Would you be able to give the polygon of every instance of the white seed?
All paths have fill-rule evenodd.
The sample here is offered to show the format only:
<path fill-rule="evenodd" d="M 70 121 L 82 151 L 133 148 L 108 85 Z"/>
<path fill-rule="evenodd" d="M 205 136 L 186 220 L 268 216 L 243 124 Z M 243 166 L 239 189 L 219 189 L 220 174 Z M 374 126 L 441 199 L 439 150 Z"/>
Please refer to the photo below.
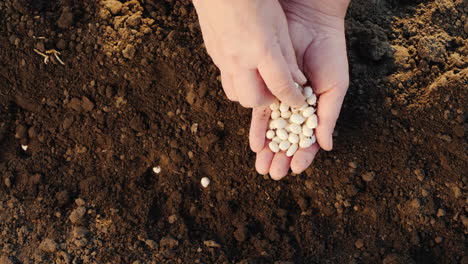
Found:
<path fill-rule="evenodd" d="M 156 167 L 152 167 L 154 168 L 152 169 L 155 174 L 159 174 L 161 171 L 161 167 L 159 166 L 154 166 Z"/>
<path fill-rule="evenodd" d="M 278 137 L 276 135 L 272 140 L 272 142 L 274 142 L 278 144 L 281 143 L 282 140 Z"/>
<path fill-rule="evenodd" d="M 312 88 L 310 86 L 306 86 L 305 88 L 304 86 L 303 95 L 307 98 L 308 98 L 312 96 L 313 92 Z"/>
<path fill-rule="evenodd" d="M 201 184 L 204 188 L 208 187 L 208 186 L 210 183 L 210 179 L 206 177 L 203 177 L 201 180 Z"/>
<path fill-rule="evenodd" d="M 291 124 L 287 127 L 289 127 L 290 131 L 291 132 L 295 134 L 300 134 L 302 129 L 301 130 L 301 126 L 298 124 Z"/>
<path fill-rule="evenodd" d="M 290 147 L 291 143 L 289 141 L 285 140 L 286 141 L 282 141 L 279 145 L 279 149 L 283 151 L 285 151 Z"/>
<path fill-rule="evenodd" d="M 281 117 L 287 119 L 291 117 L 291 111 L 287 110 L 289 111 L 283 112 L 281 112 Z"/>
<path fill-rule="evenodd" d="M 299 111 L 303 111 L 304 110 L 308 107 L 310 106 L 306 103 L 304 104 L 299 108 L 298 109 Z"/>
<path fill-rule="evenodd" d="M 288 138 L 288 132 L 285 132 L 287 131 L 283 129 L 279 129 L 276 131 L 276 135 L 282 140 L 287 140 Z"/>
<path fill-rule="evenodd" d="M 291 115 L 290 120 L 292 123 L 301 125 L 305 120 L 305 118 L 301 115 L 296 113 Z"/>
<path fill-rule="evenodd" d="M 295 85 L 297 89 L 301 89 L 302 91 L 302 86 L 296 82 L 294 82 Z"/>
<path fill-rule="evenodd" d="M 279 146 L 278 143 L 277 143 L 273 141 L 269 143 L 269 147 L 271 151 L 275 153 L 279 152 L 280 148 L 279 150 Z"/>
<path fill-rule="evenodd" d="M 308 107 L 302 111 L 302 115 L 306 118 L 310 117 L 311 116 L 315 113 L 315 108 L 311 107 Z"/>
<path fill-rule="evenodd" d="M 276 110 L 275 110 L 271 112 L 271 119 L 276 120 L 274 119 L 278 119 L 281 115 L 280 111 Z"/>
<path fill-rule="evenodd" d="M 299 136 L 296 134 L 291 133 L 290 135 L 289 133 L 288 140 L 289 142 L 293 144 L 295 144 L 299 142 Z"/>
<path fill-rule="evenodd" d="M 270 109 L 273 111 L 277 110 L 279 109 L 279 105 L 280 105 L 278 100 L 275 101 L 275 102 L 270 105 Z"/>
<path fill-rule="evenodd" d="M 270 130 L 275 129 L 274 124 L 275 126 L 275 122 L 274 121 L 276 120 L 271 120 L 270 118 L 268 126 Z"/>
<path fill-rule="evenodd" d="M 302 135 L 304 135 L 306 137 L 310 137 L 314 134 L 313 129 L 308 128 L 306 124 L 305 123 L 302 127 Z"/>
<path fill-rule="evenodd" d="M 299 144 L 292 144 L 288 149 L 286 153 L 286 156 L 289 157 L 293 156 L 296 152 L 297 151 L 299 146 L 297 145 Z"/>
<path fill-rule="evenodd" d="M 317 98 L 315 94 L 314 94 L 308 98 L 307 99 L 307 103 L 310 105 L 314 105 L 316 104 Z"/>
<path fill-rule="evenodd" d="M 289 110 L 289 105 L 285 104 L 287 103 L 281 102 L 280 106 L 279 108 L 281 112 L 285 112 Z"/>
<path fill-rule="evenodd" d="M 317 115 L 313 114 L 315 115 L 310 116 L 307 120 L 306 122 L 306 126 L 311 129 L 315 129 L 316 128 L 318 124 Z"/>
<path fill-rule="evenodd" d="M 306 138 L 302 138 L 299 143 L 300 148 L 307 148 L 311 146 L 311 145 L 315 143 L 314 142 L 311 138 L 307 137 Z"/>
<path fill-rule="evenodd" d="M 21 148 L 25 151 L 27 151 L 28 147 L 28 145 L 21 145 Z"/>
<path fill-rule="evenodd" d="M 272 130 L 268 130 L 266 134 L 266 138 L 269 139 L 273 139 L 275 136 L 275 132 Z"/>
<path fill-rule="evenodd" d="M 273 127 L 277 129 L 281 129 L 285 128 L 288 123 L 285 119 L 281 118 L 279 118 L 273 121 L 274 122 Z"/>

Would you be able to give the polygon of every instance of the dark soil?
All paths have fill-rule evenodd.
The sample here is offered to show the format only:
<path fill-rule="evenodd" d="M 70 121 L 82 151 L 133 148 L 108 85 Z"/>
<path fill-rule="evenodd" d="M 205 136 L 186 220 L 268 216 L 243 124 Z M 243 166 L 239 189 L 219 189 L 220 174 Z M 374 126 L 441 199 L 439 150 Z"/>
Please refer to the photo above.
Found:
<path fill-rule="evenodd" d="M 347 33 L 351 73 L 351 86 L 337 128 L 335 149 L 330 153 L 321 152 L 311 167 L 302 175 L 292 175 L 277 183 L 254 171 L 254 154 L 249 150 L 247 137 L 250 111 L 226 100 L 219 81 L 219 73 L 205 52 L 196 15 L 190 1 L 161 0 L 131 1 L 33 0 L 3 0 L 0 6 L 0 263 L 243 263 L 468 263 L 467 236 L 468 230 L 467 166 L 468 44 L 468 2 L 463 0 L 408 1 L 398 0 L 353 0 L 347 19 Z M 64 66 L 51 54 L 48 65 L 35 49 L 42 52 L 58 50 Z M 211 178 L 211 185 L 205 189 L 200 186 L 200 178 Z M 158 165 L 163 169 L 160 174 L 153 173 L 152 168 Z"/>

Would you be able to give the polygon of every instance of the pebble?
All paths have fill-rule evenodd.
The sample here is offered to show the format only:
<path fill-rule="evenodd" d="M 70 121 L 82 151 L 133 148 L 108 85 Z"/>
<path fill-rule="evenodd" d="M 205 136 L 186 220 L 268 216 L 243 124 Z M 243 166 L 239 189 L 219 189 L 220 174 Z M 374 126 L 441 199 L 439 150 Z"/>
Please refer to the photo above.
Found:
<path fill-rule="evenodd" d="M 358 239 L 355 243 L 355 247 L 358 249 L 361 249 L 364 245 L 364 243 L 362 239 Z"/>
<path fill-rule="evenodd" d="M 373 180 L 375 177 L 375 172 L 367 172 L 363 174 L 362 175 L 362 179 L 367 182 L 373 181 Z"/>

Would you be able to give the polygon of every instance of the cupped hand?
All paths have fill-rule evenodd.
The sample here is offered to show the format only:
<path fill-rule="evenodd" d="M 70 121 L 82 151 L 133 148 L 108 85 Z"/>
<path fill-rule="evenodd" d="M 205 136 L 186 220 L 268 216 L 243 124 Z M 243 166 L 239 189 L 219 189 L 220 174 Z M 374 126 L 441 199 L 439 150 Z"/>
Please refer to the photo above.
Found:
<path fill-rule="evenodd" d="M 270 112 L 269 107 L 261 107 L 253 109 L 252 120 L 250 132 L 250 145 L 252 150 L 257 153 L 256 168 L 260 174 L 269 174 L 273 179 L 278 180 L 286 176 L 290 168 L 295 173 L 301 173 L 310 165 L 319 149 L 331 150 L 333 146 L 332 136 L 349 83 L 348 67 L 344 29 L 344 19 L 349 0 L 283 0 L 281 4 L 287 16 L 289 31 L 299 66 L 304 72 L 315 92 L 319 97 L 317 105 L 318 126 L 315 130 L 317 143 L 306 149 L 299 149 L 293 157 L 287 157 L 284 152 L 274 153 L 269 149 L 265 138 Z"/>
<path fill-rule="evenodd" d="M 218 0 L 214 1 L 202 0 L 193 0 L 197 12 L 206 48 L 215 63 L 221 71 L 222 85 L 227 96 L 230 100 L 237 101 L 244 107 L 256 107 L 270 104 L 276 97 L 290 105 L 300 106 L 305 99 L 293 82 L 305 83 L 306 79 L 304 75 L 299 69 L 288 29 L 285 13 L 277 0 Z"/>

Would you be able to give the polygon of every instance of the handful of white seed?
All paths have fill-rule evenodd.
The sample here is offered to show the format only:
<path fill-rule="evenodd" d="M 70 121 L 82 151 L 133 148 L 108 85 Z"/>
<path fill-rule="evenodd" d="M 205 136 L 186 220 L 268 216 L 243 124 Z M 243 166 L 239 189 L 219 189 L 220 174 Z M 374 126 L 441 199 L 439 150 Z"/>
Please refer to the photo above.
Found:
<path fill-rule="evenodd" d="M 286 155 L 289 157 L 293 156 L 299 148 L 307 148 L 314 144 L 316 141 L 314 130 L 317 126 L 318 122 L 315 106 L 317 102 L 317 97 L 310 86 L 302 87 L 296 83 L 297 87 L 302 90 L 303 95 L 306 97 L 306 103 L 299 108 L 293 108 L 283 102 L 277 101 L 270 105 L 272 111 L 269 123 L 269 129 L 266 133 L 266 138 L 271 140 L 268 147 L 275 153 L 282 151 L 286 151 Z"/>

